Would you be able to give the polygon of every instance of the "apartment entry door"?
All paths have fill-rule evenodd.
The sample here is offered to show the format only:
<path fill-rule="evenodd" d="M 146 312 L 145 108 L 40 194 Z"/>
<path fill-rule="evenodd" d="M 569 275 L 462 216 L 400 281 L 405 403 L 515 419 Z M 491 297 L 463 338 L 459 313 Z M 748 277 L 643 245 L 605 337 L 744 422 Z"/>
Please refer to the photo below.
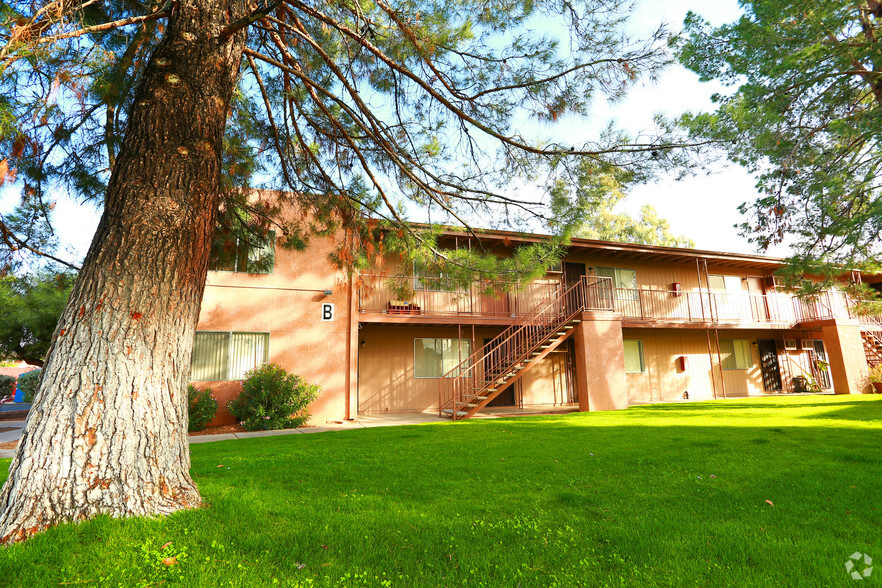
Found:
<path fill-rule="evenodd" d="M 833 387 L 825 350 L 823 340 L 814 340 L 813 345 L 815 350 L 814 365 L 818 383 L 824 389 L 829 389 Z M 818 364 L 821 362 L 826 365 L 826 369 L 821 369 Z"/>
<path fill-rule="evenodd" d="M 565 291 L 568 291 L 571 287 L 580 282 L 581 278 L 587 274 L 586 268 L 586 264 L 573 262 L 563 262 L 563 283 L 562 285 Z M 572 301 L 577 303 L 581 300 L 576 293 L 575 297 Z"/>
<path fill-rule="evenodd" d="M 765 391 L 782 391 L 782 382 L 778 360 L 776 344 L 774 340 L 759 340 L 758 345 L 763 383 L 763 387 Z"/>
<path fill-rule="evenodd" d="M 564 276 L 564 287 L 568 289 L 569 288 L 576 283 L 579 282 L 582 277 L 586 275 L 586 265 L 582 263 L 566 262 L 563 264 Z"/>
<path fill-rule="evenodd" d="M 488 407 L 502 406 L 507 407 L 516 405 L 515 388 L 521 383 L 517 382 L 509 386 L 487 404 Z M 495 377 L 499 377 L 503 374 L 497 372 L 499 368 L 494 366 L 499 354 L 495 353 L 490 353 L 484 360 L 485 380 L 490 380 Z M 492 341 L 492 339 L 484 339 L 484 349 Z"/>

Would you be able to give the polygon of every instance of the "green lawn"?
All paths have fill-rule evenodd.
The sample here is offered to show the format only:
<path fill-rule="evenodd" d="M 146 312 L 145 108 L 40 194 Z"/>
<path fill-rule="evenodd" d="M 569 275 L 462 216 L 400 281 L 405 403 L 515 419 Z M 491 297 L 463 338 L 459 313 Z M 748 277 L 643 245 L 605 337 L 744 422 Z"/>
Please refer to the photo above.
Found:
<path fill-rule="evenodd" d="M 670 585 L 723 586 L 767 585 L 804 586 L 854 585 L 844 567 L 852 552 L 868 553 L 882 564 L 882 398 L 870 396 L 817 396 L 648 406 L 617 412 L 475 421 L 256 439 L 193 445 L 193 472 L 208 507 L 156 520 L 100 520 L 53 529 L 24 544 L 0 551 L 0 586 L 92 585 L 211 586 L 529 586 Z M 860 585 L 882 585 L 881 567 Z M 164 566 L 161 559 L 177 556 L 177 565 Z"/>

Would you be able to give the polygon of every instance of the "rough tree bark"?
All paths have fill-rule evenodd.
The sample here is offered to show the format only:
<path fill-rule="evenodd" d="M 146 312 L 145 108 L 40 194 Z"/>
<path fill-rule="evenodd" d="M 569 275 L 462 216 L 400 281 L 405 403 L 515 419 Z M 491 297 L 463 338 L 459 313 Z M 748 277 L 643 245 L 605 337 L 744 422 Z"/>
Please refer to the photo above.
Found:
<path fill-rule="evenodd" d="M 55 334 L 36 398 L 0 498 L 0 544 L 14 543 L 53 525 L 105 513 L 115 517 L 160 514 L 200 506 L 199 493 L 189 474 L 186 389 L 193 335 L 201 303 L 218 200 L 222 142 L 231 97 L 235 88 L 247 28 L 225 39 L 218 35 L 225 27 L 249 13 L 249 0 L 180 0 L 174 3 L 166 34 L 155 51 L 138 88 L 124 140 L 112 171 L 103 217 Z"/>

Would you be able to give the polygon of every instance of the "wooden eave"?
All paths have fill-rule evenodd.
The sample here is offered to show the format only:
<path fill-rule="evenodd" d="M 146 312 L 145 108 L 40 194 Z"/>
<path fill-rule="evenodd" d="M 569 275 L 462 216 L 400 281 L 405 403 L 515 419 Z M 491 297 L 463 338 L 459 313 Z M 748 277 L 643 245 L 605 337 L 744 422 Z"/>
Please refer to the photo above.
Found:
<path fill-rule="evenodd" d="M 618 259 L 645 262 L 690 263 L 694 264 L 696 260 L 704 261 L 716 268 L 747 269 L 770 273 L 784 266 L 784 259 L 748 254 L 730 253 L 706 250 L 646 245 L 573 238 L 570 244 L 568 257 L 574 255 L 598 255 Z M 548 241 L 551 236 L 501 231 L 475 230 L 485 248 L 489 249 L 500 245 L 507 248 L 521 244 L 540 243 Z M 462 243 L 476 239 L 471 234 L 451 229 L 442 231 L 442 237 Z"/>

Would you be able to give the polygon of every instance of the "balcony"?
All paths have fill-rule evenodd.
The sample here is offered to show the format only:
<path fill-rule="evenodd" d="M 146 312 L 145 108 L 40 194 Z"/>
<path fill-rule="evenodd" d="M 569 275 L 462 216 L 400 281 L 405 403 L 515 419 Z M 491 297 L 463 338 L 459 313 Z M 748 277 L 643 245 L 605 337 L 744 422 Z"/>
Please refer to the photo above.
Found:
<path fill-rule="evenodd" d="M 756 294 L 732 292 L 678 291 L 642 288 L 638 289 L 615 288 L 606 295 L 610 297 L 610 306 L 623 315 L 623 319 L 629 323 L 661 323 L 755 325 L 784 328 L 798 323 L 837 318 L 851 318 L 850 305 L 846 295 L 840 292 L 825 292 L 813 299 L 802 299 L 786 293 Z"/>
<path fill-rule="evenodd" d="M 774 328 L 787 328 L 800 323 L 838 318 L 856 318 L 851 311 L 852 303 L 845 293 L 834 291 L 823 293 L 813 299 L 802 299 L 786 293 L 757 294 L 734 292 L 678 291 L 647 288 L 613 288 L 608 278 L 586 277 L 581 281 L 586 308 L 620 313 L 626 327 L 678 326 L 724 326 Z M 475 282 L 464 288 L 456 288 L 442 278 L 408 276 L 391 278 L 387 276 L 362 274 L 358 297 L 360 320 L 365 322 L 449 323 L 468 322 L 490 324 L 511 324 L 526 316 L 541 302 L 545 301 L 562 286 L 558 281 L 535 282 L 519 288 L 514 284 L 499 282 Z M 860 318 L 865 330 L 871 324 L 878 326 L 878 317 Z"/>
<path fill-rule="evenodd" d="M 475 282 L 464 288 L 452 285 L 448 279 L 412 276 L 395 277 L 367 274 L 361 274 L 358 292 L 360 320 L 371 322 L 433 322 L 426 319 L 439 319 L 435 322 L 457 322 L 461 319 L 473 319 L 490 324 L 510 324 L 525 316 L 541 302 L 557 291 L 561 285 L 557 282 L 535 282 L 519 287 L 515 284 L 500 282 Z"/>

